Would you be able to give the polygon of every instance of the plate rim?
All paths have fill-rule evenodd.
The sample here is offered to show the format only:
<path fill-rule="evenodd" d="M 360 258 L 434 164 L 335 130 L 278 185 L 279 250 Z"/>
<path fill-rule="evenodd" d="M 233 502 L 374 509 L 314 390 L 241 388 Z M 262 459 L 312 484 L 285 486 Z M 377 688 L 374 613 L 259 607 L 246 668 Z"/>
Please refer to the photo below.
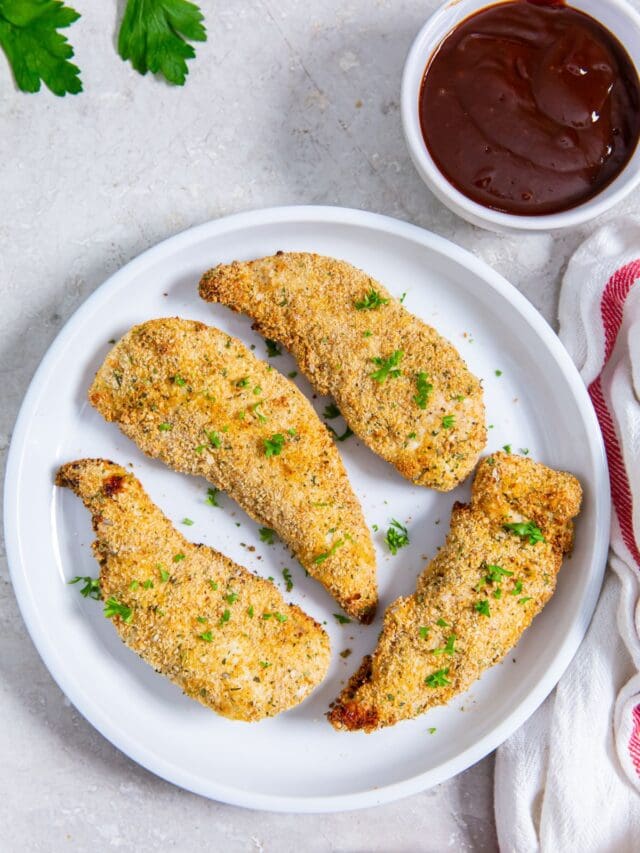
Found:
<path fill-rule="evenodd" d="M 246 211 L 218 218 L 186 229 L 146 249 L 111 275 L 86 298 L 62 327 L 46 351 L 32 377 L 16 419 L 7 458 L 4 486 L 4 534 L 9 572 L 21 614 L 40 657 L 60 689 L 94 728 L 127 756 L 156 775 L 191 792 L 232 805 L 255 809 L 294 813 L 328 813 L 358 809 L 388 803 L 425 790 L 462 772 L 498 747 L 532 715 L 551 692 L 571 662 L 588 629 L 601 590 L 609 549 L 610 499 L 607 461 L 599 425 L 585 386 L 573 361 L 548 322 L 512 284 L 483 260 L 449 240 L 412 223 L 369 211 L 326 205 L 289 205 Z M 587 434 L 587 447 L 594 469 L 594 498 L 597 526 L 589 573 L 580 608 L 562 644 L 556 650 L 548 668 L 522 700 L 489 733 L 459 754 L 424 772 L 398 782 L 350 794 L 293 797 L 252 792 L 215 782 L 172 763 L 150 749 L 141 746 L 123 729 L 112 723 L 73 675 L 46 636 L 26 579 L 17 525 L 18 507 L 18 484 L 25 447 L 25 433 L 50 368 L 90 312 L 118 288 L 121 279 L 129 279 L 149 265 L 203 237 L 218 237 L 226 232 L 286 222 L 353 225 L 398 236 L 443 255 L 470 270 L 514 307 L 546 346 L 573 393 Z"/>

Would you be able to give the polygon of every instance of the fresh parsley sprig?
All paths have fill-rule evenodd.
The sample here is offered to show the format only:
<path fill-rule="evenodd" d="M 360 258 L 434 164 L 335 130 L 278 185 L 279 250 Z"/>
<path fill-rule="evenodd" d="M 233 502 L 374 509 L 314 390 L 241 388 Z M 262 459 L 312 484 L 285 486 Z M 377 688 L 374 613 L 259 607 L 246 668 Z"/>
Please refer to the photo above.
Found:
<path fill-rule="evenodd" d="M 16 84 L 20 90 L 31 93 L 40 91 L 42 81 L 55 95 L 76 94 L 82 91 L 79 68 L 69 60 L 74 56 L 73 48 L 65 36 L 57 31 L 68 27 L 80 18 L 80 14 L 60 0 L 0 0 L 0 44 L 11 67 Z"/>
<path fill-rule="evenodd" d="M 177 85 L 184 85 L 188 72 L 187 60 L 195 58 L 195 49 L 189 42 L 204 42 L 207 38 L 203 14 L 197 5 L 186 0 L 128 0 L 118 35 L 118 53 L 124 61 L 129 60 L 136 71 L 143 75 L 149 72 L 163 75 L 168 82 Z"/>

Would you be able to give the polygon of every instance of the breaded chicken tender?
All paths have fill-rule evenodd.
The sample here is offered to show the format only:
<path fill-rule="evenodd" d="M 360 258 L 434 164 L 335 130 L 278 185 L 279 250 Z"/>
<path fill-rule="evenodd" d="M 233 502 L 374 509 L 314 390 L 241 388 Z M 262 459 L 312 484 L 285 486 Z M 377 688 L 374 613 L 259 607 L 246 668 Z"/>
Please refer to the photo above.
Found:
<path fill-rule="evenodd" d="M 475 478 L 470 505 L 455 504 L 446 543 L 419 577 L 415 594 L 395 601 L 385 612 L 383 629 L 373 658 L 367 656 L 327 716 L 336 729 L 373 731 L 415 717 L 465 691 L 486 670 L 505 656 L 551 597 L 564 554 L 572 548 L 573 530 L 572 519 L 580 512 L 581 486 L 572 475 L 555 471 L 527 458 L 498 453 L 481 461 Z"/>
<path fill-rule="evenodd" d="M 123 641 L 144 660 L 175 683 L 188 695 L 225 717 L 249 722 L 273 716 L 300 703 L 325 677 L 330 658 L 329 640 L 323 628 L 296 606 L 286 604 L 277 588 L 210 548 L 188 542 L 151 501 L 136 478 L 120 466 L 101 459 L 84 459 L 61 466 L 55 484 L 73 489 L 91 513 L 97 538 L 91 547 L 100 566 L 100 588 L 105 607 Z"/>
<path fill-rule="evenodd" d="M 339 455 L 328 431 L 296 386 L 254 355 L 237 339 L 198 322 L 175 318 L 149 321 L 132 329 L 112 348 L 89 390 L 89 400 L 108 421 L 112 421 L 148 455 L 160 459 L 176 471 L 204 477 L 231 496 L 254 520 L 274 530 L 291 549 L 309 574 L 321 582 L 351 616 L 365 623 L 372 620 L 377 602 L 375 555 L 371 536 Z"/>
<path fill-rule="evenodd" d="M 486 442 L 483 394 L 479 380 L 471 373 L 455 348 L 434 329 L 407 311 L 379 282 L 344 261 L 308 253 L 282 253 L 257 260 L 221 265 L 203 275 L 199 294 L 207 301 L 223 303 L 234 310 L 249 314 L 255 320 L 254 329 L 287 346 L 318 393 L 332 395 L 348 425 L 373 451 L 396 467 L 400 474 L 415 483 L 443 491 L 451 490 L 472 471 Z"/>

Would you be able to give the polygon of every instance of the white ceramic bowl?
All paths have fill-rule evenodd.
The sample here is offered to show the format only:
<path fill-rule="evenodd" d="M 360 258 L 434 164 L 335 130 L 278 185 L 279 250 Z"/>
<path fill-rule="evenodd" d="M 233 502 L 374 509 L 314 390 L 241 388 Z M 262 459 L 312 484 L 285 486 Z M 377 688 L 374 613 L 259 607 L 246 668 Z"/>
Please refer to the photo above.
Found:
<path fill-rule="evenodd" d="M 612 182 L 593 198 L 569 210 L 554 214 L 534 216 L 513 215 L 493 210 L 473 201 L 455 188 L 440 171 L 429 153 L 422 134 L 419 117 L 419 95 L 426 66 L 443 40 L 459 23 L 482 9 L 509 0 L 449 0 L 431 16 L 417 36 L 409 52 L 403 73 L 401 105 L 404 134 L 413 161 L 420 175 L 436 197 L 455 213 L 474 224 L 488 229 L 507 232 L 546 231 L 577 226 L 600 215 L 618 203 L 640 184 L 640 144 L 625 168 Z M 625 0 L 570 0 L 570 6 L 591 16 L 599 21 L 620 40 L 637 68 L 640 68 L 640 14 Z"/>

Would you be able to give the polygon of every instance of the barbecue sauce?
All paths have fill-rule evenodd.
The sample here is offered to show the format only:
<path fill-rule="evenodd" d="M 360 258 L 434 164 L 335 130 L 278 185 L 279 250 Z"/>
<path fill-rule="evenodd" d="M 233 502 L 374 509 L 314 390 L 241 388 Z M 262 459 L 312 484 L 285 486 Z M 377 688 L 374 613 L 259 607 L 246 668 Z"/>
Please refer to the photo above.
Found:
<path fill-rule="evenodd" d="M 488 7 L 463 21 L 449 34 L 430 61 L 422 83 L 419 106 L 422 133 L 433 160 L 450 183 L 469 198 L 489 208 L 517 215 L 543 215 L 567 210 L 595 196 L 621 172 L 633 154 L 640 135 L 640 85 L 636 68 L 618 39 L 594 19 L 555 0 L 516 0 Z"/>

